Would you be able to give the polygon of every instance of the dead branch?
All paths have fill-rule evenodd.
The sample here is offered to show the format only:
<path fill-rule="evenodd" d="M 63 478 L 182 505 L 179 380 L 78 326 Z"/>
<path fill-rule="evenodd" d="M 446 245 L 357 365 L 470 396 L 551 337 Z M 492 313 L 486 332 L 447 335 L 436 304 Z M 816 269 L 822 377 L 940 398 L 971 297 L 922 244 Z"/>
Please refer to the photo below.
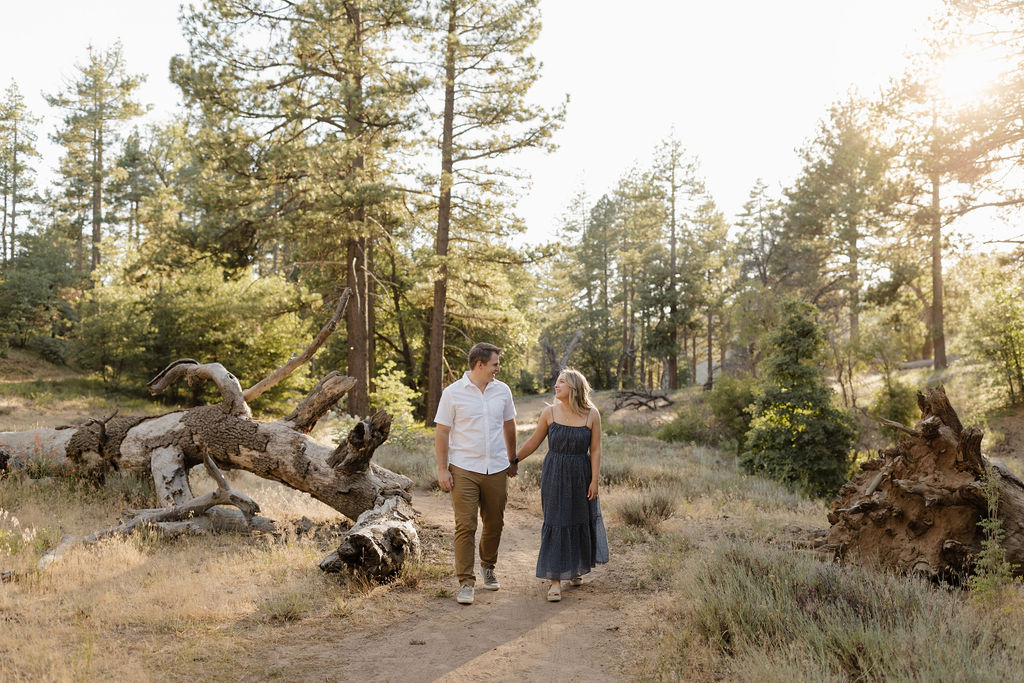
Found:
<path fill-rule="evenodd" d="M 296 369 L 309 360 L 335 330 L 343 315 L 351 294 L 351 289 L 346 287 L 341 296 L 332 318 L 327 322 L 304 352 L 298 356 L 291 358 L 285 365 L 278 368 L 270 375 L 251 387 L 245 390 L 242 395 L 245 401 L 251 401 L 290 375 Z"/>
<path fill-rule="evenodd" d="M 189 386 L 193 388 L 201 385 L 208 379 L 213 381 L 220 391 L 223 401 L 223 409 L 229 414 L 237 416 L 251 417 L 251 411 L 242 393 L 239 381 L 219 363 L 200 364 L 193 359 L 180 359 L 171 363 L 146 385 L 153 396 L 161 393 L 178 379 L 184 376 Z"/>

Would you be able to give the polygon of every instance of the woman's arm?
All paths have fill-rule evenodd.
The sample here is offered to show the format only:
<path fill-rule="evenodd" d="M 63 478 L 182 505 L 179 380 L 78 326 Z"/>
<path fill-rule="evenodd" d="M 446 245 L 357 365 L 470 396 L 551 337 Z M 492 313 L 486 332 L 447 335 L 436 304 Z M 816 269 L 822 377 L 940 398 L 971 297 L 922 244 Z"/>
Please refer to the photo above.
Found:
<path fill-rule="evenodd" d="M 548 406 L 542 412 L 539 418 L 537 427 L 534 432 L 524 445 L 517 451 L 516 456 L 521 461 L 536 451 L 546 436 L 551 422 L 552 407 Z"/>
<path fill-rule="evenodd" d="M 598 496 L 598 492 L 600 476 L 601 452 L 601 419 L 599 411 L 593 407 L 593 423 L 591 427 L 591 433 L 590 456 L 592 471 L 592 478 L 588 490 L 588 500 L 592 500 Z"/>

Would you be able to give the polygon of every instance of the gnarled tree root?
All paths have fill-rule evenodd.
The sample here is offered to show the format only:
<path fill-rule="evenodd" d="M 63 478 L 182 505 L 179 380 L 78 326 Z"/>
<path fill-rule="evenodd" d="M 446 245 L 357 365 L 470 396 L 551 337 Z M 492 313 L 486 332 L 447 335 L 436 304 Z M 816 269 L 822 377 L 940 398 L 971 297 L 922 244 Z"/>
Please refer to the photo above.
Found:
<path fill-rule="evenodd" d="M 1024 484 L 1001 464 L 988 461 L 981 453 L 982 429 L 962 426 L 941 385 L 917 396 L 923 418 L 912 428 L 884 421 L 903 432 L 896 446 L 879 452 L 879 457 L 862 465 L 860 473 L 842 487 L 827 516 L 831 525 L 822 548 L 840 558 L 922 575 L 931 579 L 959 582 L 970 573 L 983 538 L 977 523 L 987 514 L 987 502 L 980 483 L 987 467 L 994 467 L 1000 475 L 998 517 L 1004 524 L 1007 559 L 1020 567 L 1024 561 Z"/>

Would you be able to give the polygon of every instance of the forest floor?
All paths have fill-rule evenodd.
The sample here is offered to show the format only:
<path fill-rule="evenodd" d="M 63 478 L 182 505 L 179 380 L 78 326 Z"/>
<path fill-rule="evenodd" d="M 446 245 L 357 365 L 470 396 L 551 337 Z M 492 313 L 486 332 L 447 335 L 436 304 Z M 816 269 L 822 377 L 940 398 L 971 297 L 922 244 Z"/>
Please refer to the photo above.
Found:
<path fill-rule="evenodd" d="M 375 461 L 413 477 L 424 558 L 409 565 L 395 581 L 380 585 L 321 573 L 316 564 L 334 547 L 349 522 L 304 494 L 244 473 L 230 473 L 234 486 L 250 494 L 282 532 L 260 536 L 220 535 L 168 540 L 144 533 L 73 550 L 42 572 L 34 569 L 38 556 L 67 533 L 82 534 L 112 525 L 121 509 L 146 505 L 153 491 L 145 481 L 113 477 L 102 490 L 77 482 L 7 478 L 0 482 L 0 570 L 14 569 L 19 579 L 0 584 L 0 680 L 451 681 L 486 680 L 791 680 L 856 678 L 866 665 L 872 681 L 888 677 L 933 680 L 1012 678 L 1024 665 L 1024 597 L 1014 597 L 996 612 L 980 609 L 966 595 L 853 567 L 840 570 L 812 550 L 810 538 L 827 526 L 824 504 L 794 495 L 773 483 L 739 474 L 732 454 L 698 445 L 664 443 L 652 438 L 653 427 L 671 418 L 674 410 L 611 412 L 610 395 L 597 395 L 607 426 L 601 500 L 611 544 L 611 563 L 597 567 L 578 588 L 565 587 L 560 604 L 545 601 L 546 584 L 533 576 L 540 532 L 539 455 L 526 461 L 511 484 L 498 565 L 500 591 L 477 590 L 473 606 L 457 605 L 452 551 L 453 519 L 448 497 L 431 486 L 435 467 L 428 433 L 397 434 L 379 449 Z M 49 388 L 7 375 L 0 363 L 0 431 L 61 424 L 107 413 L 125 400 L 99 391 L 73 395 L 83 378 L 53 369 Z M 521 439 L 530 434 L 547 397 L 517 398 Z M 1004 449 L 1024 434 L 1005 427 L 1024 416 L 1009 412 L 999 418 Z M 326 441 L 335 437 L 339 424 L 327 418 L 314 435 Z M 197 494 L 213 486 L 203 472 L 192 473 Z M 130 412 L 165 412 L 140 398 Z M 833 628 L 832 610 L 855 624 Z M 675 393 L 677 401 L 696 400 L 697 392 Z"/>

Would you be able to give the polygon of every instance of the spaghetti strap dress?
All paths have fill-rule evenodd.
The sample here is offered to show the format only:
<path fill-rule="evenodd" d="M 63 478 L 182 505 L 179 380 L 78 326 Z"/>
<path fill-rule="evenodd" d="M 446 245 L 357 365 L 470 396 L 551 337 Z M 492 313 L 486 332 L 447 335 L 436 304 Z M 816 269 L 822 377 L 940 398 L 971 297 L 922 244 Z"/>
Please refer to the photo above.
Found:
<path fill-rule="evenodd" d="M 589 573 L 597 563 L 607 563 L 609 559 L 609 547 L 598 496 L 593 501 L 586 499 L 592 472 L 589 451 L 592 430 L 586 426 L 572 427 L 552 421 L 547 434 L 549 450 L 543 461 L 541 483 L 543 518 L 540 548 L 536 572 L 537 577 L 550 580 L 568 580 Z"/>

